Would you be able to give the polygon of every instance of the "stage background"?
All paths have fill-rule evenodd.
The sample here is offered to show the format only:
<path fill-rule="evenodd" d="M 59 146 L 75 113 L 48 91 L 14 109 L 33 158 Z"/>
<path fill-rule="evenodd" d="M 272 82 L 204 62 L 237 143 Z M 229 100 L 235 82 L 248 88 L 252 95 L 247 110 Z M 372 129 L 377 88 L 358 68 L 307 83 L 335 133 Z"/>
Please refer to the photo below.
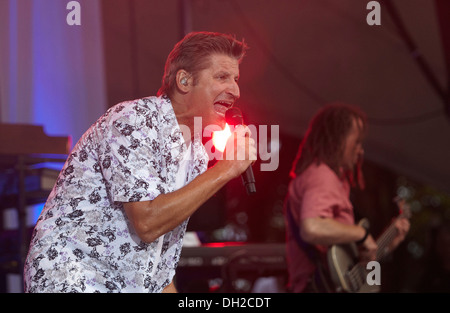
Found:
<path fill-rule="evenodd" d="M 443 279 L 449 272 L 443 265 L 449 262 L 448 225 L 450 218 L 450 144 L 450 129 L 448 112 L 449 60 L 449 4 L 444 0 L 381 1 L 381 26 L 369 26 L 366 21 L 368 1 L 338 0 L 295 1 L 231 0 L 80 0 L 81 25 L 69 26 L 65 20 L 70 11 L 65 0 L 1 0 L 0 8 L 0 122 L 5 123 L 21 123 L 42 125 L 49 136 L 71 136 L 73 146 L 87 128 L 108 108 L 118 102 L 155 94 L 159 87 L 166 57 L 177 41 L 188 31 L 216 31 L 235 34 L 238 39 L 244 38 L 251 49 L 241 66 L 241 98 L 238 103 L 250 125 L 280 125 L 280 164 L 275 172 L 260 172 L 258 162 L 254 167 L 258 193 L 251 198 L 246 195 L 239 179 L 232 181 L 192 217 L 190 228 L 205 242 L 242 241 L 249 243 L 283 243 L 285 227 L 282 214 L 282 205 L 288 182 L 288 172 L 309 119 L 324 103 L 341 100 L 362 107 L 369 115 L 369 132 L 365 146 L 367 190 L 353 192 L 352 197 L 358 216 L 371 218 L 373 234 L 379 234 L 397 213 L 393 198 L 397 195 L 405 196 L 413 208 L 412 229 L 405 242 L 383 265 L 383 290 L 389 292 L 422 291 L 426 284 L 436 290 L 449 290 Z M 13 207 L 2 211 L 2 232 L 18 227 Z M 9 275 L 1 286 L 7 292 L 19 291 L 20 277 Z M 40 206 L 29 208 L 29 227 L 33 225 Z"/>

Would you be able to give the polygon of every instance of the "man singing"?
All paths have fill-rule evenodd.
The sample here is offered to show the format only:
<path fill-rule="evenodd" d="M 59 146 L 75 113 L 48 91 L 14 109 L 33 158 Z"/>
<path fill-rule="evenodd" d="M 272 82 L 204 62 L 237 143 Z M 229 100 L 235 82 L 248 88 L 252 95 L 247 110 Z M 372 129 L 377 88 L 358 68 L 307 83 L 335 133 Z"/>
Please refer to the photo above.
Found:
<path fill-rule="evenodd" d="M 168 55 L 159 95 L 120 103 L 112 107 L 87 130 L 68 157 L 35 227 L 24 269 L 24 286 L 26 292 L 176 292 L 173 281 L 189 217 L 206 201 L 229 181 L 244 172 L 256 158 L 255 142 L 247 135 L 244 141 L 230 139 L 228 144 L 236 144 L 235 155 L 242 145 L 248 146 L 244 160 L 226 156 L 208 169 L 208 156 L 202 142 L 202 135 L 194 124 L 194 117 L 201 117 L 203 125 L 225 125 L 224 114 L 239 97 L 239 65 L 247 49 L 246 45 L 229 35 L 206 32 L 188 33 Z M 237 136 L 245 136 L 248 127 L 237 127 Z"/>

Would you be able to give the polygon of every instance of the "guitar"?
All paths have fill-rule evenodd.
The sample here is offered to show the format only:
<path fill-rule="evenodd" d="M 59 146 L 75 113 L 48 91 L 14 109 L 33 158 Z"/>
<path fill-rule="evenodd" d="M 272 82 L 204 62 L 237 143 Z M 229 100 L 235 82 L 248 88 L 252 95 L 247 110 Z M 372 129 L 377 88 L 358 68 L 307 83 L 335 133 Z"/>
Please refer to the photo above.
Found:
<path fill-rule="evenodd" d="M 349 244 L 333 245 L 327 250 L 327 260 L 330 277 L 336 292 L 359 293 L 372 293 L 379 292 L 381 286 L 374 284 L 370 286 L 367 282 L 367 276 L 370 271 L 366 269 L 366 263 L 359 262 L 357 245 L 354 243 Z M 376 257 L 376 261 L 379 261 L 389 254 L 388 247 L 397 235 L 397 231 L 394 220 L 379 237 L 376 242 L 378 246 Z M 399 208 L 400 212 L 396 219 L 405 218 L 409 219 L 411 215 L 409 206 L 405 204 L 404 200 L 396 200 Z M 368 224 L 368 219 L 362 219 L 358 224 Z"/>

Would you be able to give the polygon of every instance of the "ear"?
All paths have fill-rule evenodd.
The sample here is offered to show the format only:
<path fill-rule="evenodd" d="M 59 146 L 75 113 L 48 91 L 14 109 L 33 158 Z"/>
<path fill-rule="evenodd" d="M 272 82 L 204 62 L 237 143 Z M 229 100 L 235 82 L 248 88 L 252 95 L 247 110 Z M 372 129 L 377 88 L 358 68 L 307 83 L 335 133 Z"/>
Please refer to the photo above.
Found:
<path fill-rule="evenodd" d="M 182 69 L 178 71 L 176 75 L 176 84 L 177 86 L 180 91 L 185 93 L 189 92 L 191 83 L 191 75 L 187 72 L 184 70 Z"/>

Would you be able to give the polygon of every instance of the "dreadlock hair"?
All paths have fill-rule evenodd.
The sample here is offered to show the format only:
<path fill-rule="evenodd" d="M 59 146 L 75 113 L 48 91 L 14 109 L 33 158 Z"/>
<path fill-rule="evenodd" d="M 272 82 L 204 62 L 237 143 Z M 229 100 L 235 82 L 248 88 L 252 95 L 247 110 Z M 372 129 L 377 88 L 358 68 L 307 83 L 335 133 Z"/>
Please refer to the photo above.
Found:
<path fill-rule="evenodd" d="M 168 56 L 166 61 L 164 74 L 162 80 L 162 84 L 157 94 L 158 96 L 163 95 L 171 96 L 176 85 L 176 75 L 179 70 L 184 69 L 192 75 L 196 84 L 196 74 L 201 71 L 209 67 L 210 63 L 210 56 L 213 54 L 224 54 L 234 58 L 241 62 L 248 48 L 244 40 L 240 41 L 236 40 L 234 36 L 215 32 L 191 32 L 176 44 Z"/>
<path fill-rule="evenodd" d="M 289 176 L 293 178 L 302 173 L 309 166 L 314 162 L 316 164 L 324 163 L 330 167 L 339 177 L 346 176 L 352 187 L 355 187 L 354 178 L 355 170 L 359 188 L 364 189 L 364 181 L 361 169 L 362 159 L 358 163 L 355 169 L 346 170 L 343 174 L 342 169 L 342 161 L 346 138 L 350 131 L 352 126 L 353 120 L 361 119 L 362 123 L 361 136 L 364 136 L 367 130 L 367 118 L 365 113 L 357 107 L 345 103 L 335 102 L 326 105 L 320 109 L 312 119 L 306 132 L 301 142 Z"/>

